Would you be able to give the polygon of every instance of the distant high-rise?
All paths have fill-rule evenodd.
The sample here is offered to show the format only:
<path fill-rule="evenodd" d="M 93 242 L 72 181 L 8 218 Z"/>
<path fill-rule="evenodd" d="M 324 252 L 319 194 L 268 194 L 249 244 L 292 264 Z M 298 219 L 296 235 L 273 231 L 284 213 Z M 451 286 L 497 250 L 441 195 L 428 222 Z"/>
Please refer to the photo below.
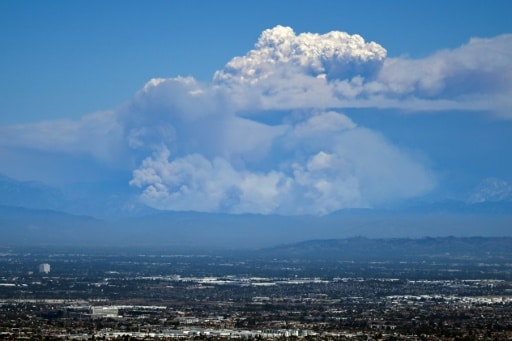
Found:
<path fill-rule="evenodd" d="M 46 263 L 44 263 L 39 265 L 39 273 L 41 273 L 48 274 L 50 271 L 50 264 Z"/>

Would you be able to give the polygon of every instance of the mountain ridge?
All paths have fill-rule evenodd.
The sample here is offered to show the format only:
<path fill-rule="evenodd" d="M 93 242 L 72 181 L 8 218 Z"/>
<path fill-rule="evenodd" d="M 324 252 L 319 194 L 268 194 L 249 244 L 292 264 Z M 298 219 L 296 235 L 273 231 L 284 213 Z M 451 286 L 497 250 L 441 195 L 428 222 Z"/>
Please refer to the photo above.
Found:
<path fill-rule="evenodd" d="M 512 237 L 483 237 L 479 236 L 461 237 L 448 236 L 443 237 L 401 238 L 375 238 L 356 237 L 341 239 L 310 240 L 297 243 L 281 245 L 265 249 L 264 253 L 270 257 L 289 257 L 313 259 L 348 260 L 390 260 L 400 258 L 407 254 L 407 258 L 416 259 L 455 258 L 463 260 L 477 257 L 482 259 L 489 258 L 512 258 Z"/>

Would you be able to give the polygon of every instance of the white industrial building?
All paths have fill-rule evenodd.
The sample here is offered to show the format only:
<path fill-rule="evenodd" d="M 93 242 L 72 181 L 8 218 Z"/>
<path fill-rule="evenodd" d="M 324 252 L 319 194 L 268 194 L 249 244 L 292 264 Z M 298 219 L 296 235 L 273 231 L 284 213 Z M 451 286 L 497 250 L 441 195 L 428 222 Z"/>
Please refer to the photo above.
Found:
<path fill-rule="evenodd" d="M 39 273 L 41 273 L 48 274 L 50 271 L 50 264 L 46 263 L 44 263 L 39 265 Z"/>
<path fill-rule="evenodd" d="M 92 312 L 92 317 L 95 318 L 119 318 L 120 316 L 118 315 L 119 313 L 118 307 L 114 306 L 94 306 L 91 308 Z"/>

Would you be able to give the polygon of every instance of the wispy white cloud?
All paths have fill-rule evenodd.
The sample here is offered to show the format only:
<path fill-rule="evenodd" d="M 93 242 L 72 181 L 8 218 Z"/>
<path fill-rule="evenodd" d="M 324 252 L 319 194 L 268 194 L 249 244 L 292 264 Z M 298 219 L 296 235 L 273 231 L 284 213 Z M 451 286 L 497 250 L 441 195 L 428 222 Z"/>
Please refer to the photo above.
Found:
<path fill-rule="evenodd" d="M 251 162 L 245 162 L 246 152 L 236 153 L 237 139 L 229 140 L 234 145 L 228 158 L 219 154 L 211 158 L 199 153 L 173 156 L 167 146 L 159 148 L 143 161 L 140 168 L 134 171 L 134 177 L 131 184 L 143 189 L 142 199 L 148 204 L 161 209 L 181 210 L 216 211 L 235 213 L 323 214 L 349 207 L 371 207 L 422 194 L 433 187 L 434 179 L 427 169 L 372 130 L 357 127 L 347 116 L 332 111 L 316 113 L 306 119 L 279 129 L 281 133 L 271 138 L 259 135 L 258 131 L 244 129 L 245 135 L 251 135 L 253 140 L 260 139 L 269 145 L 265 154 L 276 154 L 269 164 L 264 158 L 255 165 Z"/>
<path fill-rule="evenodd" d="M 385 49 L 376 43 L 364 41 L 362 37 L 341 32 L 332 32 L 322 35 L 309 33 L 297 34 L 290 28 L 279 26 L 263 32 L 255 47 L 244 56 L 234 58 L 216 73 L 211 83 L 202 83 L 190 77 L 151 80 L 130 101 L 111 111 L 88 115 L 78 121 L 54 121 L 0 128 L 0 150 L 20 148 L 72 156 L 85 155 L 103 163 L 122 167 L 133 174 L 130 184 L 141 191 L 141 200 L 151 206 L 162 209 L 236 213 L 325 214 L 342 208 L 379 206 L 424 194 L 436 186 L 435 176 L 423 162 L 389 141 L 377 131 L 360 126 L 342 112 L 344 108 L 364 107 L 405 109 L 411 111 L 459 109 L 486 110 L 510 118 L 512 35 L 486 39 L 474 39 L 457 49 L 440 51 L 424 59 L 387 58 Z M 268 119 L 275 111 L 278 119 Z"/>

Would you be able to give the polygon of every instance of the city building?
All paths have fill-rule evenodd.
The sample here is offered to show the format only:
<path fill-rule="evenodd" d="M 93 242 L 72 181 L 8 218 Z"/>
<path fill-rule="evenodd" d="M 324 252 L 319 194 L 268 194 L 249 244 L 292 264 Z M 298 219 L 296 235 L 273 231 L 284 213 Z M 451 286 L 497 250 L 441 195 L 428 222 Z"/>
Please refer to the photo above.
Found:
<path fill-rule="evenodd" d="M 39 273 L 41 273 L 48 274 L 50 271 L 50 264 L 46 263 L 44 263 L 39 265 Z"/>

